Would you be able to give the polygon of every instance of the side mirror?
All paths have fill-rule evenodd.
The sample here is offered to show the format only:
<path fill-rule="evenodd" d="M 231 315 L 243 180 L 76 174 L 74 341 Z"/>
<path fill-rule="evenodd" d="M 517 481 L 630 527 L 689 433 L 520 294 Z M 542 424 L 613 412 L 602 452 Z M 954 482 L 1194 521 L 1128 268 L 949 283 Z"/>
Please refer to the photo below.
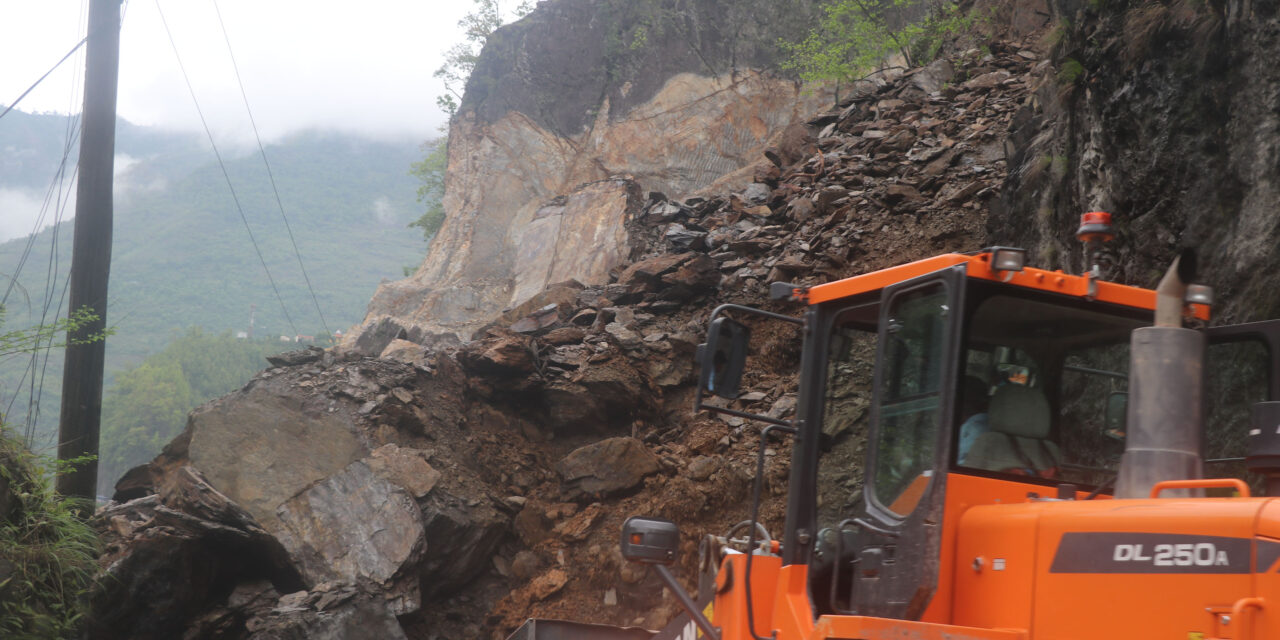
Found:
<path fill-rule="evenodd" d="M 621 554 L 628 561 L 646 564 L 669 565 L 674 563 L 679 542 L 679 532 L 676 524 L 668 520 L 638 516 L 632 516 L 625 521 L 622 528 L 621 545 Z"/>
<path fill-rule="evenodd" d="M 1105 407 L 1104 424 L 1104 431 L 1106 435 L 1112 438 L 1122 441 L 1126 438 L 1128 393 L 1118 391 L 1109 393 Z"/>
<path fill-rule="evenodd" d="M 631 516 L 622 525 L 621 554 L 628 561 L 648 564 L 664 583 L 668 591 L 677 597 L 686 613 L 703 633 L 699 635 L 712 640 L 721 640 L 721 634 L 704 615 L 702 607 L 698 606 L 666 566 L 674 563 L 679 542 L 678 526 L 669 520 L 639 516 Z M 680 637 L 689 637 L 690 630 Z"/>
<path fill-rule="evenodd" d="M 725 317 L 721 317 L 714 320 L 709 327 L 707 341 L 698 347 L 697 359 L 700 365 L 700 385 L 705 392 L 732 400 L 738 396 L 740 383 L 745 364 L 747 348 L 750 338 L 749 327 Z"/>

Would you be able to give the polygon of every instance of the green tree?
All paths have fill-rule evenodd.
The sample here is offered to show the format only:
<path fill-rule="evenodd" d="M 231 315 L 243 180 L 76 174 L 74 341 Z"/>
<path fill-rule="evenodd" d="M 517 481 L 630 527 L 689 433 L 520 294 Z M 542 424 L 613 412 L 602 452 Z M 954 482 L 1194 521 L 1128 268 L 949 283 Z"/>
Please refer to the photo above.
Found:
<path fill-rule="evenodd" d="M 439 230 L 444 220 L 444 211 L 442 201 L 444 193 L 444 181 L 447 165 L 447 145 L 445 140 L 440 138 L 426 142 L 422 145 L 426 154 L 423 160 L 410 164 L 410 174 L 420 181 L 417 193 L 417 201 L 425 205 L 425 213 L 407 226 L 421 228 L 425 239 L 429 242 Z"/>
<path fill-rule="evenodd" d="M 179 363 L 171 358 L 149 358 L 137 367 L 117 375 L 115 384 L 103 402 L 103 422 L 101 444 L 100 478 L 114 479 L 130 467 L 144 462 L 158 453 L 165 443 L 180 432 L 187 413 L 196 405 L 195 397 Z"/>
<path fill-rule="evenodd" d="M 920 64 L 936 56 L 944 38 L 968 28 L 972 21 L 950 0 L 831 0 L 822 8 L 823 17 L 802 41 L 781 44 L 791 57 L 782 66 L 799 73 L 803 80 L 813 82 L 834 81 L 840 84 L 851 84 L 884 67 L 886 61 L 895 53 L 900 53 L 909 65 Z M 923 13 L 924 19 L 907 22 L 901 27 L 892 26 L 902 17 Z"/>
<path fill-rule="evenodd" d="M 485 42 L 494 31 L 505 23 L 522 17 L 532 10 L 532 3 L 528 0 L 521 0 L 512 8 L 504 11 L 501 0 L 472 0 L 475 8 L 457 23 L 463 30 L 463 41 L 454 45 L 445 52 L 445 62 L 432 74 L 444 83 L 446 93 L 437 97 L 437 105 L 451 117 L 456 113 L 466 82 L 475 66 Z"/>
<path fill-rule="evenodd" d="M 197 327 L 173 338 L 162 351 L 149 357 L 137 366 L 117 374 L 115 384 L 104 396 L 101 435 L 101 450 L 98 485 L 106 490 L 129 468 L 146 462 L 159 453 L 163 446 L 183 430 L 188 413 L 199 405 L 241 387 L 266 366 L 265 356 L 277 353 L 292 346 L 273 340 L 249 340 L 233 338 L 230 333 L 210 334 Z"/>

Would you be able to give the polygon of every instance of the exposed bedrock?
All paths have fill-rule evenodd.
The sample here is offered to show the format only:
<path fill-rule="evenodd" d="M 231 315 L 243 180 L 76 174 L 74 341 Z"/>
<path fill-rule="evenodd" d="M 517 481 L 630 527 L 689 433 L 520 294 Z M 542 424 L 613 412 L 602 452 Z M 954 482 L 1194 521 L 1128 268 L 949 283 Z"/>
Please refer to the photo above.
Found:
<path fill-rule="evenodd" d="M 725 179 L 739 187 L 750 181 L 750 173 L 731 175 L 759 160 L 770 139 L 826 102 L 825 97 L 771 71 L 780 57 L 775 47 L 778 36 L 798 34 L 810 4 L 700 0 L 678 10 L 676 15 L 648 15 L 661 3 L 562 1 L 542 3 L 528 18 L 497 31 L 483 52 L 451 128 L 445 201 L 446 220 L 419 270 L 409 279 L 381 285 L 373 298 L 363 327 L 368 330 L 390 316 L 409 331 L 431 334 L 453 333 L 463 339 L 506 309 L 518 305 L 550 284 L 572 279 L 587 284 L 606 284 L 611 269 L 633 257 L 625 223 L 645 205 L 644 193 L 687 194 Z"/>
<path fill-rule="evenodd" d="M 1119 237 L 1103 260 L 1115 280 L 1152 287 L 1179 249 L 1190 245 L 1200 249 L 1202 281 L 1216 288 L 1220 303 L 1214 315 L 1223 321 L 1255 320 L 1280 316 L 1280 292 L 1270 280 L 1280 267 L 1280 167 L 1280 66 L 1275 64 L 1280 46 L 1280 23 L 1275 2 L 1236 1 L 1098 4 L 1074 0 L 1055 0 L 1052 4 L 1061 25 L 1050 63 L 1041 73 L 1034 95 L 1014 118 L 1009 140 L 1010 180 L 988 226 L 992 236 L 1032 248 L 1035 263 L 1079 272 L 1083 266 L 1082 252 L 1071 234 L 1081 212 L 1100 209 L 1113 213 Z"/>

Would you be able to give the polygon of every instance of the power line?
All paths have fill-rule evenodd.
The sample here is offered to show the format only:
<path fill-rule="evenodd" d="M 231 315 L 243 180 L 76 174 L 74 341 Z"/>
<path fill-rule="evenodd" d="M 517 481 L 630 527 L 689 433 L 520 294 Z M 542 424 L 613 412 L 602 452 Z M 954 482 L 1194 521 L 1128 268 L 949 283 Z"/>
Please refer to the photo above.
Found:
<path fill-rule="evenodd" d="M 51 237 L 50 262 L 46 272 L 45 292 L 39 326 L 43 326 L 47 320 L 55 286 L 59 224 L 70 200 L 67 196 L 78 172 L 78 166 L 73 167 L 70 178 L 65 174 L 70 153 L 78 140 L 80 132 L 78 125 L 80 115 L 68 116 L 63 154 L 46 194 L 39 214 L 5 293 L 0 300 L 0 307 L 4 304 L 15 287 L 20 287 L 18 280 L 32 252 L 39 231 L 42 227 L 56 193 L 55 215 Z M 35 383 L 35 371 L 38 353 L 41 349 L 38 341 L 32 352 L 32 357 L 14 394 L 6 406 L 5 414 L 9 412 L 26 382 L 28 373 L 32 374 L 31 383 Z M 32 400 L 29 394 L 27 421 L 24 437 L 28 445 L 33 444 L 34 428 L 32 413 Z M 46 361 L 54 339 L 51 334 L 49 345 L 44 348 Z M 31 308 L 32 304 L 28 295 L 26 307 Z M 59 313 L 63 302 L 59 300 Z"/>
<path fill-rule="evenodd" d="M 217 0 L 212 0 L 229 54 L 240 90 L 263 162 L 267 172 L 274 196 L 305 282 L 309 293 L 327 336 L 331 338 L 333 335 L 328 326 L 304 265 L 290 225 L 287 219 L 280 195 L 254 118 L 250 107 L 227 31 L 218 6 Z"/>
<path fill-rule="evenodd" d="M 2 118 L 13 109 L 33 90 L 64 62 L 80 49 L 88 41 L 88 35 L 77 44 L 52 67 L 27 89 L 2 112 L 0 112 L 0 118 Z"/>
<path fill-rule="evenodd" d="M 66 118 L 64 125 L 64 150 L 52 183 L 50 191 L 56 190 L 57 195 L 50 239 L 50 250 L 45 279 L 45 290 L 41 315 L 37 327 L 44 326 L 49 317 L 50 308 L 56 299 L 57 305 L 53 318 L 60 317 L 69 282 L 69 273 L 63 280 L 61 292 L 56 284 L 60 267 L 59 248 L 59 235 L 66 208 L 70 202 L 69 193 L 74 188 L 79 166 L 73 166 L 70 176 L 66 173 L 67 161 L 80 136 L 80 114 L 74 111 L 81 98 L 80 79 L 84 64 L 73 65 L 73 74 L 66 113 L 75 114 Z M 38 339 L 32 352 L 27 371 L 31 373 L 26 410 L 24 440 L 28 447 L 34 449 L 36 433 L 47 370 L 57 336 L 51 332 L 46 343 L 42 348 Z M 87 3 L 83 3 L 74 33 L 87 32 Z M 38 232 L 50 203 L 47 197 L 32 235 Z M 16 392 L 9 405 L 18 397 Z"/>
<path fill-rule="evenodd" d="M 17 283 L 19 278 L 32 251 L 38 234 L 48 214 L 50 203 L 56 193 L 61 197 L 61 185 L 70 151 L 80 133 L 77 128 L 74 139 L 65 146 L 63 156 L 59 164 L 59 168 L 46 191 L 42 206 L 18 261 L 4 295 L 0 297 L 0 307 L 4 306 Z M 79 118 L 75 116 L 71 119 Z"/>
<path fill-rule="evenodd" d="M 262 265 L 276 297 L 280 304 L 283 313 L 288 323 L 297 336 L 299 333 L 287 309 L 247 220 L 245 213 L 233 186 L 230 177 L 199 104 L 191 82 L 183 64 L 174 39 L 160 6 L 159 0 L 155 0 L 156 6 L 185 82 L 192 98 L 200 120 L 208 138 L 240 217 L 246 229 L 253 247 Z"/>
<path fill-rule="evenodd" d="M 60 227 L 66 208 L 71 200 L 67 197 L 61 197 L 59 205 L 56 210 L 51 235 L 50 257 L 46 272 L 46 291 L 43 309 L 39 326 L 43 326 L 49 316 L 50 307 L 56 298 L 58 304 L 52 318 L 60 318 L 65 301 L 70 279 L 70 271 L 64 279 L 60 293 L 56 285 L 59 266 L 58 252 Z M 37 426 L 47 369 L 56 337 L 51 333 L 47 344 L 44 348 L 43 361 L 39 366 L 40 370 L 38 384 L 35 375 L 35 369 L 39 360 L 39 349 L 33 351 L 31 388 L 28 399 L 27 416 L 26 441 L 29 447 L 34 445 L 35 430 Z M 74 129 L 75 137 L 71 137 L 73 130 L 69 125 L 67 131 L 67 140 L 64 152 L 64 162 L 79 134 L 79 128 Z M 68 194 L 71 184 L 75 183 L 79 168 L 78 164 L 73 170 L 68 182 Z"/>

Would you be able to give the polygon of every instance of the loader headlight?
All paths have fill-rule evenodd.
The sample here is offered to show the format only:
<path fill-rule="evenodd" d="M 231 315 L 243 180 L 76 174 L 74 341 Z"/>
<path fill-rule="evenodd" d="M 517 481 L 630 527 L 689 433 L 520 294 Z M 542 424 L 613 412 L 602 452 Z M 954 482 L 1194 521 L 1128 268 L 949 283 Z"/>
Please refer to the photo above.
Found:
<path fill-rule="evenodd" d="M 1214 302 L 1214 293 L 1212 288 L 1206 285 L 1192 284 L 1187 286 L 1184 299 L 1186 303 L 1199 304 L 1208 306 L 1212 306 Z"/>
<path fill-rule="evenodd" d="M 991 253 L 991 266 L 993 270 L 1015 272 L 1022 271 L 1025 265 L 1026 257 L 1026 250 L 1021 248 L 1005 247 L 994 247 L 989 250 Z"/>

